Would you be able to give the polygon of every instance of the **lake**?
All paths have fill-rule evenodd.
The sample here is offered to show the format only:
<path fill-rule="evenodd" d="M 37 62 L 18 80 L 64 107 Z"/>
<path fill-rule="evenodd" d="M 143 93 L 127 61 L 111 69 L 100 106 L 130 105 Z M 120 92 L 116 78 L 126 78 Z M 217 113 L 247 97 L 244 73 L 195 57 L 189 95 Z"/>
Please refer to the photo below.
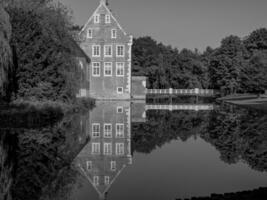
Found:
<path fill-rule="evenodd" d="M 171 200 L 205 196 L 215 193 L 219 194 L 251 190 L 261 187 L 267 187 L 267 114 L 258 110 L 254 110 L 227 105 L 218 105 L 209 101 L 193 102 L 189 104 L 185 101 L 166 102 L 162 101 L 134 102 L 121 102 L 98 102 L 93 110 L 79 114 L 69 115 L 59 119 L 55 117 L 48 123 L 37 123 L 34 119 L 43 119 L 36 113 L 30 117 L 22 117 L 21 121 L 8 115 L 0 126 L 0 199 L 15 200 L 67 200 L 78 200 L 99 199 L 118 200 L 122 199 L 133 200 Z"/>

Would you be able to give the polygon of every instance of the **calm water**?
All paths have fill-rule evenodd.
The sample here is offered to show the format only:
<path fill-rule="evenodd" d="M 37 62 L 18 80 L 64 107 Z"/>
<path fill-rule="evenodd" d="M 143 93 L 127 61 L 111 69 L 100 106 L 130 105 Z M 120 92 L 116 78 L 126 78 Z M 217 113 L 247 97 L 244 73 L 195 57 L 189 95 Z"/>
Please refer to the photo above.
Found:
<path fill-rule="evenodd" d="M 255 189 L 261 187 L 267 187 L 267 115 L 259 111 L 225 105 L 214 105 L 209 103 L 197 104 L 190 104 L 175 102 L 174 106 L 164 106 L 164 102 L 153 104 L 122 102 L 102 103 L 97 103 L 97 105 L 92 111 L 66 117 L 60 120 L 52 117 L 49 123 L 36 123 L 36 117 L 42 122 L 42 118 L 35 113 L 34 116 L 26 117 L 22 115 L 20 120 L 11 116 L 5 118 L 0 125 L 0 199 L 21 200 L 67 200 L 78 200 L 99 199 L 118 200 L 122 199 L 133 200 L 170 200 L 187 198 L 195 196 L 207 196 L 213 193 L 221 193 L 235 192 Z"/>

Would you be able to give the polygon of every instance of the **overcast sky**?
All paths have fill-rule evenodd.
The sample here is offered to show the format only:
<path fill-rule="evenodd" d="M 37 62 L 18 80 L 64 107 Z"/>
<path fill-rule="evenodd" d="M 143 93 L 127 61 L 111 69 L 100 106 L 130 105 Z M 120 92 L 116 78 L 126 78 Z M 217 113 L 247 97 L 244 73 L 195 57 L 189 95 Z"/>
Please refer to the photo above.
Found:
<path fill-rule="evenodd" d="M 134 37 L 145 36 L 150 36 L 157 40 L 167 45 L 171 45 L 180 49 L 184 48 L 204 50 L 207 46 L 218 47 L 222 38 L 232 34 L 244 37 L 254 30 L 261 27 L 267 27 L 267 0 L 109 0 L 110 7 L 116 17 L 127 32 L 134 35 Z M 81 25 L 85 24 L 88 19 L 97 7 L 100 0 L 59 0 L 73 11 L 74 20 L 77 24 Z"/>

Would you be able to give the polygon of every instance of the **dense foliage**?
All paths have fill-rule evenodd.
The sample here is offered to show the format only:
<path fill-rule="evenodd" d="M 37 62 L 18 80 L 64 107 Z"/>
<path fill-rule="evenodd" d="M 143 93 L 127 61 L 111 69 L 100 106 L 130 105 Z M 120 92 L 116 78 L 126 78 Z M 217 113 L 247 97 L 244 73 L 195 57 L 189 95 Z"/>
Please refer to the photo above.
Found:
<path fill-rule="evenodd" d="M 10 46 L 11 32 L 11 25 L 9 20 L 9 16 L 8 14 L 3 7 L 1 1 L 0 4 L 0 97 L 8 97 L 10 96 L 9 91 L 8 93 L 11 80 L 12 64 L 12 51 Z"/>
<path fill-rule="evenodd" d="M 202 57 L 197 51 L 193 52 L 187 49 L 183 49 L 180 53 L 177 49 L 174 49 L 170 46 L 164 46 L 162 43 L 158 44 L 156 41 L 149 37 L 142 37 L 134 40 L 133 49 L 133 74 L 139 76 L 148 76 L 148 88 L 197 88 L 195 87 L 203 88 L 207 88 L 207 70 L 206 66 L 202 63 Z"/>
<path fill-rule="evenodd" d="M 74 42 L 70 30 L 72 25 L 70 19 L 67 9 L 60 5 L 56 5 L 50 0 L 16 0 L 8 2 L 6 10 L 9 12 L 12 30 L 11 44 L 14 48 L 17 58 L 13 60 L 16 68 L 16 87 L 14 88 L 14 98 L 18 99 L 43 101 L 48 100 L 57 101 L 70 102 L 74 99 L 76 92 L 78 72 L 77 63 L 74 50 Z"/>
<path fill-rule="evenodd" d="M 253 93 L 260 93 L 267 89 L 267 29 L 262 28 L 253 32 L 243 40 L 236 36 L 230 36 L 223 39 L 219 48 L 213 49 L 209 47 L 202 53 L 196 50 L 192 51 L 187 49 L 183 49 L 179 52 L 177 49 L 158 43 L 150 37 L 142 37 L 134 40 L 133 51 L 133 75 L 148 76 L 148 88 L 208 88 L 220 90 L 223 95 L 237 93 L 244 93 L 248 92 Z"/>

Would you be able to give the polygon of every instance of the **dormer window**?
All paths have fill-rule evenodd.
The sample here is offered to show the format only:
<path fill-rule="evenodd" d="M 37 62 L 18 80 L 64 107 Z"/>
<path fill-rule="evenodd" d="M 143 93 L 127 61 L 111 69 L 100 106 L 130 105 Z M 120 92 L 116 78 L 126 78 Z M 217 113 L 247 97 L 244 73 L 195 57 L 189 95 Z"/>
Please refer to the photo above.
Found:
<path fill-rule="evenodd" d="M 105 18 L 105 22 L 106 24 L 110 24 L 111 22 L 111 16 L 110 15 L 106 15 Z"/>
<path fill-rule="evenodd" d="M 100 16 L 101 15 L 98 14 L 94 15 L 94 23 L 100 23 Z"/>
<path fill-rule="evenodd" d="M 112 29 L 111 32 L 111 38 L 114 38 L 112 39 L 117 38 L 117 30 L 116 29 Z"/>
<path fill-rule="evenodd" d="M 87 32 L 87 38 L 90 38 L 88 39 L 93 38 L 93 30 L 92 29 L 88 29 Z"/>

